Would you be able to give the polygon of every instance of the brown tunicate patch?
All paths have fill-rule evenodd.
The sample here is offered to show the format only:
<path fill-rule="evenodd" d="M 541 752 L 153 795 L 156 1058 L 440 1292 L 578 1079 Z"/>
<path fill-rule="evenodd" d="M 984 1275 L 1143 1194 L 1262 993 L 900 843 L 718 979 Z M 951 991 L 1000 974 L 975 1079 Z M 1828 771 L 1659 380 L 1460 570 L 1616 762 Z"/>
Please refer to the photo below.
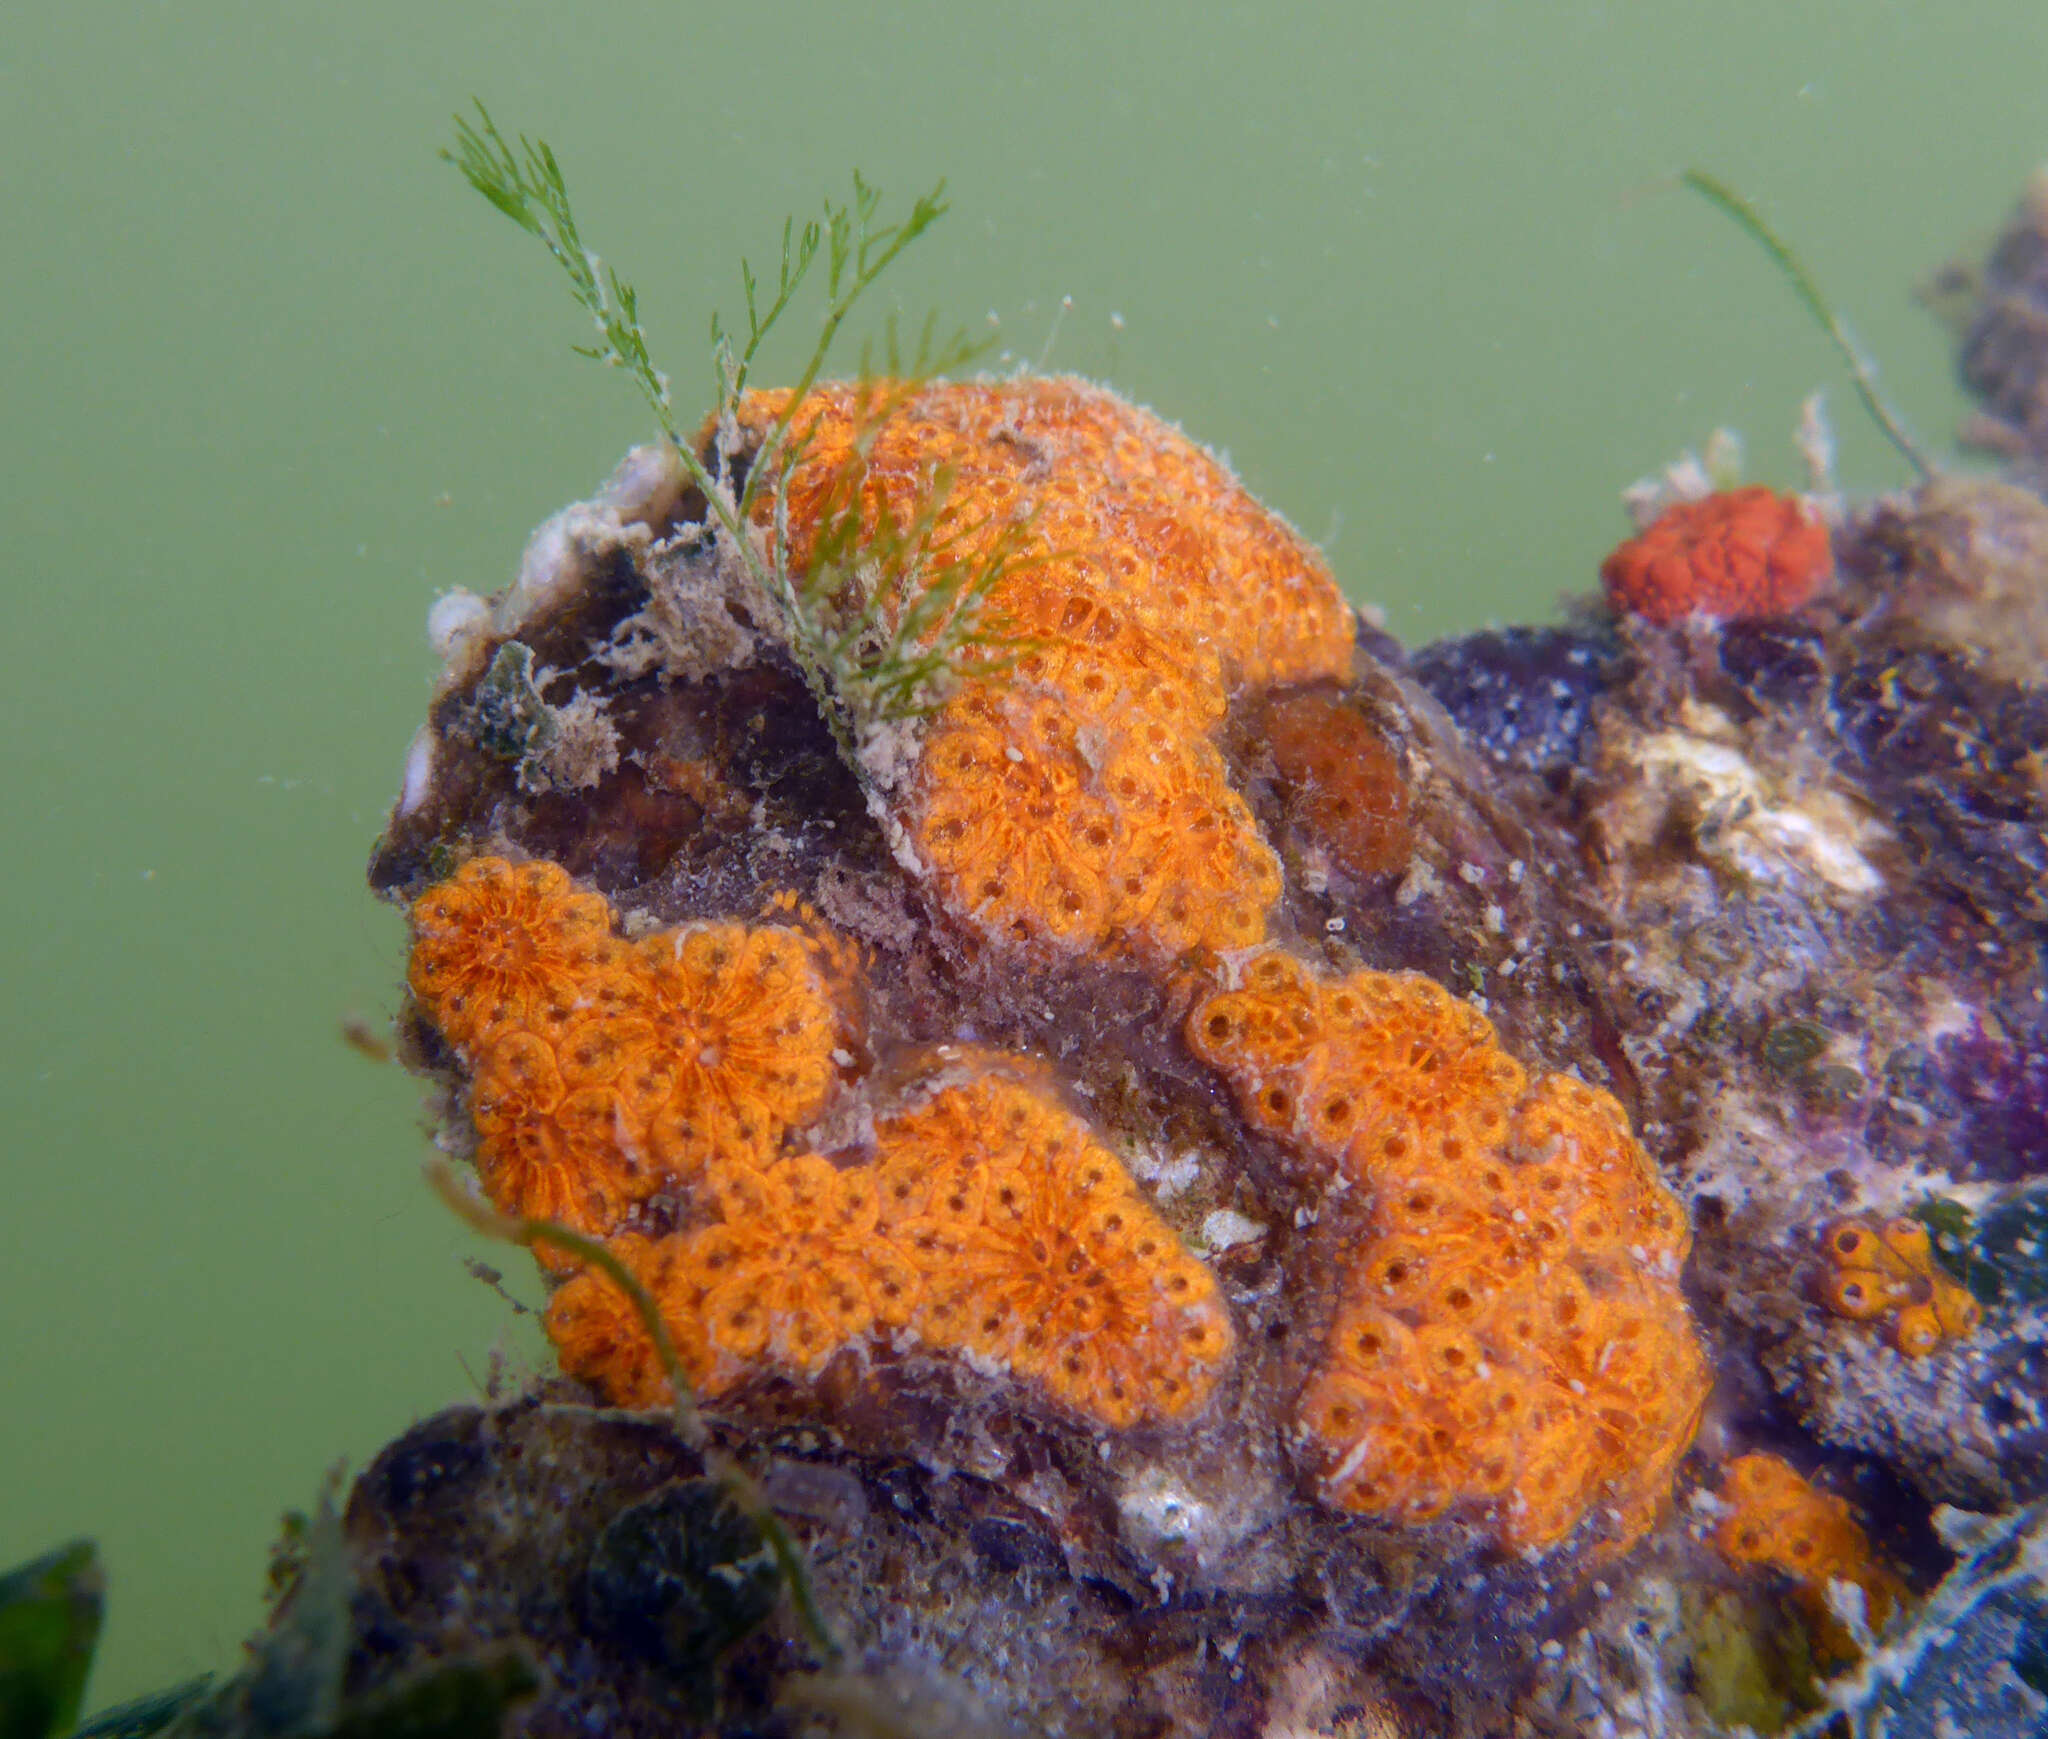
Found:
<path fill-rule="evenodd" d="M 1339 867 L 1361 880 L 1393 874 L 1407 866 L 1412 846 L 1409 791 L 1399 757 L 1379 730 L 1356 708 L 1330 692 L 1307 691 L 1276 699 L 1264 709 L 1265 735 L 1278 777 L 1285 790 L 1290 816 L 1300 831 L 1325 849 Z"/>

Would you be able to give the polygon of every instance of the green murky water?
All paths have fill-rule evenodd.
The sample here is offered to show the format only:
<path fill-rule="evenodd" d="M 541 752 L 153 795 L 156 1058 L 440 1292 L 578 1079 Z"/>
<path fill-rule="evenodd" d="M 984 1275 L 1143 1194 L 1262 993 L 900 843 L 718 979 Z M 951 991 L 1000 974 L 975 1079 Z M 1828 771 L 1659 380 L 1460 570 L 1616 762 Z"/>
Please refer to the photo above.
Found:
<path fill-rule="evenodd" d="M 1697 161 L 1755 194 L 1845 305 L 1920 431 L 1941 441 L 1958 415 L 1943 338 L 1906 292 L 1942 256 L 1985 237 L 2041 151 L 2048 13 L 2033 2 L 1277 6 L 813 6 L 284 4 L 11 1 L 0 33 L 0 385 L 8 792 L 0 995 L 0 1564 L 89 1531 L 110 1555 L 114 1612 L 96 1702 L 226 1662 L 257 1611 L 263 1548 L 282 1506 L 309 1501 L 323 1470 L 468 1390 L 498 1342 L 528 1350 L 505 1306 L 461 1271 L 464 1242 L 420 1187 L 417 1090 L 340 1042 L 342 1020 L 390 1013 L 400 925 L 362 892 L 360 868 L 427 690 L 423 610 L 443 588 L 502 584 L 532 523 L 596 482 L 644 428 L 629 391 L 568 354 L 576 317 L 544 261 L 432 156 L 472 92 L 561 147 L 587 230 L 636 279 L 686 405 L 709 309 L 736 302 L 736 261 L 860 167 L 898 194 L 949 175 L 957 209 L 894 280 L 907 311 L 996 316 L 1016 354 L 1105 377 L 1229 452 L 1255 488 L 1325 544 L 1343 581 L 1408 637 L 1550 612 L 1619 534 L 1618 488 L 1724 422 L 1744 430 L 1763 476 L 1796 479 L 1788 435 L 1805 392 L 1830 387 L 1852 486 L 1898 483 L 1902 467 L 1857 417 L 1833 358 L 1753 249 L 1703 204 L 1650 185 Z"/>

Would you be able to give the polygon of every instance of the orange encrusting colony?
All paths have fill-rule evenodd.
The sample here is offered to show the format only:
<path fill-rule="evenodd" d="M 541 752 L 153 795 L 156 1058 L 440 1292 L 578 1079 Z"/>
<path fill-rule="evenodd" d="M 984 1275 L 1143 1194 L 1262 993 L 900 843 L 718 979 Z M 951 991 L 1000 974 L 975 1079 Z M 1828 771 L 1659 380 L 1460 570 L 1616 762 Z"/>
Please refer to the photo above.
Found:
<path fill-rule="evenodd" d="M 1182 1416 L 1204 1400 L 1232 1348 L 1233 1332 L 1213 1276 L 1151 1208 L 1126 1170 L 1081 1121 L 1028 1084 L 999 1073 L 985 1073 L 942 1090 L 880 1125 L 878 1164 L 886 1227 L 916 1260 L 926 1284 L 913 1330 L 926 1344 L 1005 1364 L 1071 1408 L 1115 1425 Z"/>
<path fill-rule="evenodd" d="M 1864 1592 L 1866 1618 L 1873 1632 L 1883 1627 L 1904 1591 L 1898 1581 L 1874 1555 L 1867 1537 L 1844 1498 L 1817 1489 L 1784 1460 L 1768 1453 L 1747 1453 L 1727 1466 L 1720 1495 L 1727 1508 L 1713 1535 L 1715 1548 L 1733 1563 L 1766 1565 L 1793 1578 L 1814 1614 L 1828 1618 L 1828 1587 L 1833 1581 L 1853 1584 Z"/>
<path fill-rule="evenodd" d="M 658 1303 L 692 1381 L 712 1397 L 761 1372 L 813 1375 L 837 1353 L 862 1345 L 969 1357 L 979 1370 L 1004 1369 L 1068 1411 L 1112 1428 L 1186 1415 L 1206 1398 L 1233 1345 L 1231 1326 L 1210 1271 L 1186 1252 L 1083 1123 L 1036 1088 L 993 1069 L 979 1069 L 879 1123 L 875 1161 L 842 1169 L 813 1154 L 785 1160 L 718 1192 L 718 1223 L 655 1242 L 620 1243 L 619 1250 Z M 650 1345 L 626 1298 L 602 1275 L 587 1272 L 557 1292 L 546 1319 L 566 1371 L 595 1383 L 621 1405 L 655 1405 L 665 1391 Z"/>
<path fill-rule="evenodd" d="M 1983 1315 L 1977 1299 L 1938 1264 L 1927 1227 L 1912 1218 L 1897 1217 L 1876 1225 L 1850 1219 L 1828 1226 L 1821 1239 L 1827 1265 L 1821 1284 L 1823 1300 L 1834 1313 L 1861 1322 L 1889 1316 L 1893 1344 L 1908 1357 L 1925 1357 L 1949 1341 L 1966 1338 L 1977 1329 Z"/>
<path fill-rule="evenodd" d="M 833 1355 L 872 1331 L 904 1327 L 918 1294 L 919 1280 L 908 1262 L 876 1235 L 878 1191 L 867 1168 L 840 1169 L 815 1154 L 803 1154 L 728 1180 L 715 1197 L 713 1223 L 658 1239 L 619 1240 L 612 1246 L 657 1302 L 691 1383 L 708 1395 L 721 1393 L 752 1372 L 771 1368 L 798 1375 L 814 1375 Z M 656 1406 L 666 1394 L 665 1381 L 635 1310 L 607 1277 L 587 1271 L 556 1293 L 545 1320 L 566 1372 L 589 1381 L 621 1405 Z"/>
<path fill-rule="evenodd" d="M 1829 529 L 1797 497 L 1779 494 L 1763 486 L 1749 486 L 1674 503 L 1636 537 L 1620 545 L 1603 562 L 1600 576 L 1613 609 L 1664 625 L 1696 613 L 1719 620 L 1763 618 L 1791 613 L 1812 598 L 1833 573 Z"/>
<path fill-rule="evenodd" d="M 860 967 L 852 949 L 790 899 L 770 906 L 791 923 L 693 925 L 617 942 L 604 899 L 578 891 L 557 866 L 481 858 L 415 901 L 411 983 L 421 1007 L 471 1064 L 477 1169 L 487 1194 L 505 1211 L 602 1238 L 658 1300 L 690 1379 L 713 1396 L 764 1370 L 811 1377 L 842 1350 L 886 1341 L 1006 1369 L 1063 1408 L 1111 1427 L 1187 1414 L 1207 1396 L 1231 1350 L 1234 1334 L 1211 1273 L 1185 1250 L 1084 1122 L 994 1054 L 947 1061 L 916 1099 L 878 1122 L 873 1162 L 843 1167 L 816 1153 L 783 1154 L 786 1137 L 823 1110 L 843 1062 Z M 628 1405 L 657 1401 L 665 1381 L 631 1303 L 600 1273 L 583 1273 L 556 1292 L 546 1319 L 565 1368 Z M 656 1239 L 639 1228 L 632 1211 L 659 1192 L 678 1198 L 684 1228 Z M 551 1267 L 576 1266 L 542 1241 L 537 1252 Z"/>
<path fill-rule="evenodd" d="M 1708 1366 L 1675 1281 L 1689 1242 L 1684 1213 L 1659 1181 L 1612 1096 L 1563 1075 L 1528 1079 L 1480 1014 L 1423 976 L 1365 971 L 1333 978 L 1278 950 L 1250 961 L 1238 986 L 1199 1002 L 1185 1025 L 1189 1048 L 1229 1080 L 1248 1121 L 1361 1192 L 1367 1204 L 1323 1362 L 1301 1397 L 1297 1425 L 1326 1500 L 1361 1513 L 1411 1524 L 1452 1512 L 1487 1528 L 1509 1549 L 1540 1549 L 1559 1542 L 1598 1509 L 1616 1543 L 1630 1543 L 1651 1525 L 1694 1433 L 1709 1384 Z"/>
<path fill-rule="evenodd" d="M 1235 693 L 1349 674 L 1354 620 L 1322 561 L 1292 530 L 1259 506 L 1218 461 L 1161 421 L 1102 390 L 1067 378 L 929 385 L 900 395 L 840 384 L 815 388 L 796 417 L 786 495 L 792 563 L 801 570 L 823 525 L 857 496 L 864 523 L 912 523 L 943 471 L 948 481 L 939 531 L 947 562 L 976 563 L 1005 540 L 1013 551 L 988 605 L 1025 648 L 1015 660 L 973 669 L 933 717 L 901 807 L 913 846 L 949 907 L 988 935 L 1028 947 L 1163 963 L 1258 942 L 1282 886 L 1278 863 L 1228 779 L 1211 734 Z M 741 424 L 760 433 L 788 406 L 787 394 L 756 393 L 741 406 Z"/>
<path fill-rule="evenodd" d="M 602 897 L 577 891 L 562 868 L 542 861 L 515 865 L 497 857 L 481 857 L 420 897 L 411 908 L 413 939 L 409 976 L 412 991 L 451 1044 L 467 1048 L 500 1028 L 549 1017 L 550 1009 L 573 1006 L 588 978 L 608 967 L 617 956 L 609 909 Z"/>
<path fill-rule="evenodd" d="M 477 1168 L 487 1194 L 505 1211 L 603 1238 L 623 1226 L 634 1206 L 663 1191 L 689 1191 L 772 1158 L 787 1133 L 821 1111 L 837 1074 L 834 1058 L 849 1020 L 838 983 L 844 965 L 831 950 L 797 929 L 777 925 L 711 924 L 658 932 L 630 944 L 612 938 L 610 909 L 600 896 L 578 892 L 557 865 L 476 858 L 414 903 L 411 986 L 425 1014 L 469 1057 Z"/>

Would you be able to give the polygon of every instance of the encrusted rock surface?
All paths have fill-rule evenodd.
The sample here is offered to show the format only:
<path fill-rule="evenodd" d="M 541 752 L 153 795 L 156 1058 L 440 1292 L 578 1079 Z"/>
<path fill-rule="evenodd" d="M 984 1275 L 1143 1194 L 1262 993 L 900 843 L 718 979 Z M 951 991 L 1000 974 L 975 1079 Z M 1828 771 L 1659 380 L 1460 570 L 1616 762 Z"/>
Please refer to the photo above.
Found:
<path fill-rule="evenodd" d="M 1192 1734 L 1695 1732 L 1793 1722 L 1860 1642 L 1771 1550 L 1717 1550 L 1731 1467 L 1767 1467 L 1904 1626 L 1950 1564 L 1935 1506 L 2008 1511 L 2048 1494 L 2048 548 L 2032 383 L 2048 349 L 2013 313 L 2035 278 L 2027 208 L 2002 247 L 1965 365 L 2007 427 L 2016 474 L 1796 510 L 1833 576 L 1789 614 L 1713 616 L 1750 592 L 1661 567 L 1656 622 L 1588 607 L 1575 627 L 1478 633 L 1412 654 L 1350 619 L 1316 558 L 1195 446 L 1093 387 L 1033 381 L 922 389 L 864 430 L 859 394 L 821 388 L 780 530 L 793 560 L 913 520 L 942 460 L 961 523 L 948 560 L 1000 553 L 1009 626 L 916 709 L 863 712 L 861 655 L 907 606 L 851 559 L 878 622 L 824 695 L 789 618 L 656 453 L 539 533 L 515 588 L 435 613 L 447 667 L 370 875 L 415 923 L 408 1059 L 435 1082 L 444 1136 L 501 1206 L 604 1238 L 659 1306 L 724 1457 L 747 1472 L 800 1546 L 845 1662 L 826 1671 L 786 1602 L 763 1619 L 750 1524 L 660 1412 L 667 1384 L 635 1311 L 608 1277 L 555 1251 L 549 1326 L 578 1382 L 427 1422 L 386 1452 L 351 1500 L 358 1689 L 434 1656 L 514 1642 L 540 1670 L 522 1730 Z M 1828 1276 L 1872 1255 L 1883 1298 Z"/>

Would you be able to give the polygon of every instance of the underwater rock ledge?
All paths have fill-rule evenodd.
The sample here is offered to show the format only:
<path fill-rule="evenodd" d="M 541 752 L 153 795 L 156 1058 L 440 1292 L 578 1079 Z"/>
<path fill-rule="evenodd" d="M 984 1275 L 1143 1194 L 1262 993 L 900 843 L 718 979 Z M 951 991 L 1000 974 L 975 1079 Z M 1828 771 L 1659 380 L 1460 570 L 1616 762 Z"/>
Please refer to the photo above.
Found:
<path fill-rule="evenodd" d="M 2048 340 L 2012 312 L 2037 275 L 2038 197 L 1999 246 L 1965 364 L 2013 449 L 2011 481 L 1943 477 L 1866 503 L 1696 490 L 1615 554 L 1605 609 L 1407 651 L 1351 614 L 1316 554 L 1191 440 L 1099 388 L 1061 379 L 814 390 L 757 533 L 774 569 L 833 572 L 837 639 L 792 616 L 655 449 L 537 533 L 513 587 L 436 607 L 442 677 L 370 876 L 413 922 L 404 1054 L 434 1085 L 441 1137 L 499 1209 L 599 1239 L 658 1309 L 711 1436 L 686 1445 L 668 1423 L 669 1376 L 627 1294 L 569 1246 L 542 1246 L 561 1378 L 418 1425 L 363 1475 L 346 1509 L 356 1695 L 445 1657 L 516 1644 L 539 1676 L 518 1732 L 1353 1734 L 1772 1731 L 1823 1711 L 1847 1673 L 1908 1732 L 1965 1706 L 1955 1654 L 1900 1642 L 1982 1556 L 1942 1508 L 2022 1514 L 2048 1490 L 2048 528 L 2034 399 Z M 2004 1694 L 1973 1730 L 2021 1733 L 2042 1717 L 2041 1590 L 2020 1576 L 1956 1610 L 1995 1615 Z M 889 705 L 921 595 L 962 570 L 987 578 L 988 631 Z M 822 1672 L 759 1531 L 705 1457 L 745 1468 L 797 1544 L 845 1662 Z M 723 439 L 759 442 L 789 401 L 754 394 Z"/>

